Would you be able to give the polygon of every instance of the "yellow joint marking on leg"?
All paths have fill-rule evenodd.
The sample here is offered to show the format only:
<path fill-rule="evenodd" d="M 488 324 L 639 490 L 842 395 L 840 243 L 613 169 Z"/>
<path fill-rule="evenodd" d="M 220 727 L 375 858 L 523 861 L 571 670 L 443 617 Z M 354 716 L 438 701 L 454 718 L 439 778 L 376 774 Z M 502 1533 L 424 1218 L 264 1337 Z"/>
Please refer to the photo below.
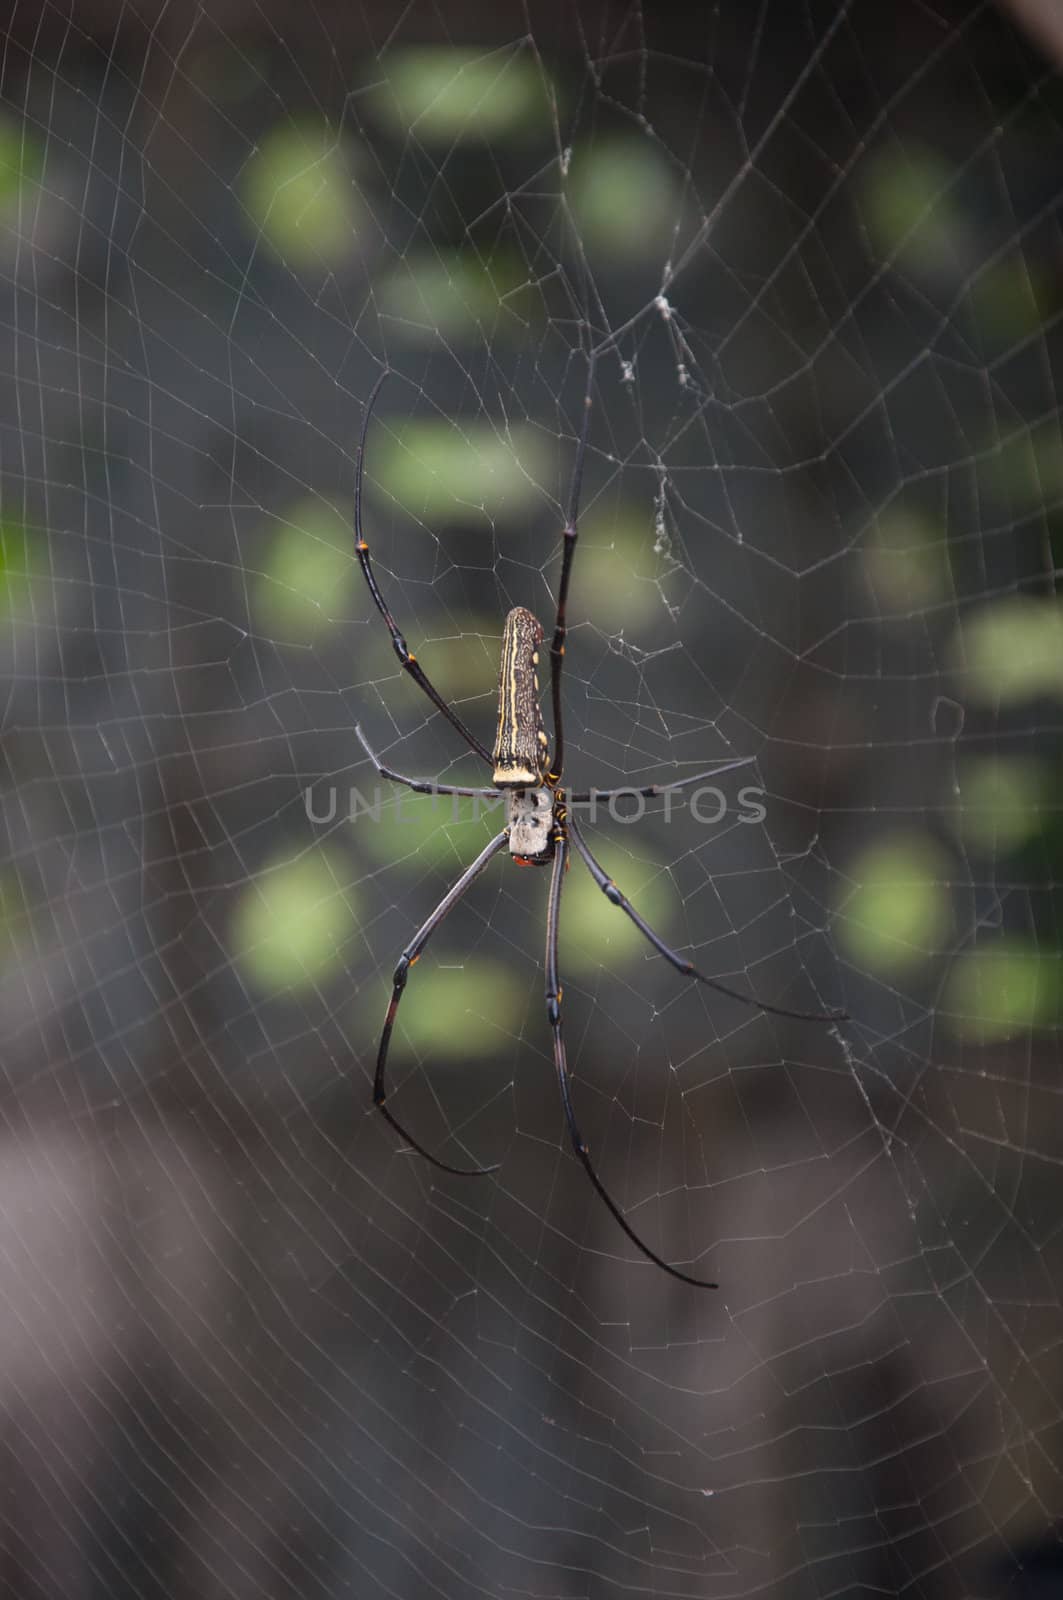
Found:
<path fill-rule="evenodd" d="M 366 541 L 364 539 L 358 541 L 356 545 L 356 551 L 367 551 L 369 547 Z"/>
<path fill-rule="evenodd" d="M 421 957 L 419 953 L 410 958 L 409 964 L 411 967 L 419 961 Z"/>

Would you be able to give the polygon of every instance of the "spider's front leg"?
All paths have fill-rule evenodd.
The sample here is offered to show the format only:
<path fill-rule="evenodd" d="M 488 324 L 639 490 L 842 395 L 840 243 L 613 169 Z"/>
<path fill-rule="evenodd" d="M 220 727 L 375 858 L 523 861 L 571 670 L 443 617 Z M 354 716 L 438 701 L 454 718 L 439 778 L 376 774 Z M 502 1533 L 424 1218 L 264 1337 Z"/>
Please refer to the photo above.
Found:
<path fill-rule="evenodd" d="M 597 789 L 575 792 L 570 795 L 570 803 L 582 805 L 596 804 L 603 801 L 607 803 L 616 798 L 653 798 L 687 788 L 696 783 L 716 779 L 735 769 L 753 764 L 755 757 L 749 756 L 730 760 L 711 769 L 693 774 L 668 782 L 658 782 L 642 787 L 618 787 L 610 789 Z"/>
<path fill-rule="evenodd" d="M 358 448 L 355 473 L 354 512 L 355 551 L 372 598 L 388 629 L 395 652 L 401 665 L 466 742 L 485 761 L 490 761 L 489 752 L 442 697 L 424 672 L 399 629 L 381 592 L 371 565 L 369 546 L 364 536 L 362 516 L 362 496 L 367 433 L 372 413 L 380 391 L 389 374 L 386 368 L 375 384 L 367 402 Z"/>
<path fill-rule="evenodd" d="M 379 775 L 390 781 L 403 785 L 418 793 L 498 800 L 502 798 L 502 792 L 492 788 L 479 788 L 443 785 L 427 780 L 414 779 L 396 772 L 383 764 L 370 746 L 358 724 L 355 728 L 356 735 Z"/>
<path fill-rule="evenodd" d="M 554 631 L 550 650 L 551 672 L 551 691 L 554 743 L 549 772 L 550 783 L 556 784 L 563 774 L 564 756 L 564 735 L 561 699 L 561 684 L 567 632 L 566 610 L 574 555 L 579 532 L 579 510 L 589 430 L 595 372 L 595 356 L 589 358 L 583 413 L 563 534 L 563 556 L 558 588 Z"/>

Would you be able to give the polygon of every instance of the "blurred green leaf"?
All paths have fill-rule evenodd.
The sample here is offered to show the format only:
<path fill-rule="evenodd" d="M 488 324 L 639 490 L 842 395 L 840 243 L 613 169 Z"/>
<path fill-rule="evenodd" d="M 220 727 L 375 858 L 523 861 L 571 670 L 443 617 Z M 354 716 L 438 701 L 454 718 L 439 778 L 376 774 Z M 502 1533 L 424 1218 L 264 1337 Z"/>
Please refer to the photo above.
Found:
<path fill-rule="evenodd" d="M 364 208 L 355 188 L 350 154 L 328 125 L 308 123 L 274 128 L 264 138 L 245 168 L 242 181 L 244 206 L 277 256 L 300 267 L 335 262 L 351 253 L 359 227 L 364 222 Z"/>
<path fill-rule="evenodd" d="M 939 1010 L 954 1035 L 980 1044 L 1006 1039 L 1037 1026 L 1052 1026 L 1058 1023 L 1060 994 L 1063 987 L 1063 960 L 1058 953 L 1039 950 L 1032 942 L 1013 936 L 1003 936 L 994 942 L 959 954 L 951 968 Z"/>
<path fill-rule="evenodd" d="M 356 565 L 351 526 L 319 501 L 310 496 L 292 509 L 273 538 L 265 570 L 255 580 L 251 593 L 251 602 L 257 627 L 271 637 L 307 642 L 333 624 L 344 609 Z"/>
<path fill-rule="evenodd" d="M 382 314 L 395 320 L 397 334 L 411 343 L 454 340 L 480 329 L 494 337 L 500 332 L 521 338 L 526 332 L 526 317 L 531 308 L 529 297 L 518 292 L 527 279 L 515 257 L 499 255 L 484 263 L 469 251 L 452 251 L 439 254 L 422 254 L 404 258 L 389 275 L 376 283 L 375 294 Z M 517 315 L 518 299 L 524 315 Z"/>
<path fill-rule="evenodd" d="M 265 989 L 305 988 L 313 985 L 344 962 L 344 944 L 350 937 L 360 908 L 346 880 L 344 857 L 319 849 L 292 860 L 277 860 L 263 868 L 244 890 L 235 910 L 232 929 L 232 946 L 235 959 L 258 987 Z"/>
<path fill-rule="evenodd" d="M 514 967 L 487 957 L 427 953 L 410 974 L 407 997 L 400 1011 L 396 1030 L 406 1047 L 427 1058 L 480 1059 L 500 1050 L 508 1040 L 520 1032 L 527 1007 L 529 973 L 520 974 Z"/>
<path fill-rule="evenodd" d="M 529 426 L 518 425 L 502 433 L 486 422 L 408 419 L 380 433 L 374 447 L 368 484 L 376 499 L 389 497 L 409 513 L 436 528 L 449 524 L 486 522 L 489 526 L 502 517 L 513 521 L 538 505 L 553 465 L 551 453 L 540 433 Z"/>
<path fill-rule="evenodd" d="M 680 195 L 674 172 L 660 150 L 648 138 L 628 135 L 604 137 L 574 150 L 571 161 L 568 188 L 570 211 L 582 244 L 589 252 L 615 255 L 629 259 L 667 256 L 671 251 Z"/>
<path fill-rule="evenodd" d="M 868 584 L 881 609 L 909 615 L 916 613 L 952 594 L 952 581 L 946 532 L 942 526 L 921 512 L 896 508 L 877 520 L 870 533 L 865 551 L 865 570 Z"/>
<path fill-rule="evenodd" d="M 839 907 L 835 933 L 839 943 L 860 967 L 872 973 L 894 974 L 919 964 L 941 951 L 950 929 L 952 916 L 948 883 L 951 863 L 946 853 L 924 835 L 899 834 L 871 845 L 853 863 L 848 872 L 854 886 Z"/>
<path fill-rule="evenodd" d="M 448 143 L 473 137 L 497 142 L 549 127 L 551 92 L 532 53 L 510 49 L 486 51 L 431 45 L 393 50 L 386 56 L 386 85 L 378 101 L 390 121 L 402 132 L 414 132 L 423 143 Z"/>
<path fill-rule="evenodd" d="M 896 261 L 901 268 L 936 274 L 943 269 L 957 267 L 966 228 L 964 215 L 952 193 L 947 189 L 953 169 L 935 152 L 922 146 L 902 150 L 893 148 L 880 152 L 865 168 L 862 197 L 871 244 L 879 261 Z"/>
<path fill-rule="evenodd" d="M 997 707 L 1015 705 L 1042 695 L 1063 696 L 1063 608 L 1054 596 L 1011 595 L 964 615 L 950 649 L 953 674 L 962 681 L 968 701 Z"/>
<path fill-rule="evenodd" d="M 967 757 L 960 767 L 958 786 L 959 795 L 955 805 L 957 831 L 972 846 L 995 853 L 1016 849 L 1037 833 L 1045 823 L 1045 813 L 1042 808 L 1048 797 L 1048 775 L 1042 763 L 1019 756 Z"/>

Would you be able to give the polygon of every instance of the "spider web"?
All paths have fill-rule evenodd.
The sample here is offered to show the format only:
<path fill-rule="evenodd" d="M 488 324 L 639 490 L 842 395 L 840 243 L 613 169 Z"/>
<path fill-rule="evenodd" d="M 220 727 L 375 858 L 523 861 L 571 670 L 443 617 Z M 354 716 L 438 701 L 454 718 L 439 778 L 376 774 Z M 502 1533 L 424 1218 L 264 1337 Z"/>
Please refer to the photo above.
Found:
<path fill-rule="evenodd" d="M 1025 1594 L 1063 1507 L 1059 1207 L 1060 614 L 1054 586 L 1063 454 L 1057 411 L 1061 98 L 1053 68 L 1008 14 L 988 4 L 412 7 L 18 1 L 5 21 L 0 138 L 4 327 L 2 566 L 4 681 L 2 1345 L 4 1587 L 18 1596 L 615 1595 L 690 1597 Z M 585 396 L 592 401 L 565 670 L 566 780 L 576 787 L 642 786 L 737 762 L 708 797 L 601 812 L 584 830 L 609 872 L 671 945 L 732 987 L 789 1008 L 848 1012 L 837 1025 L 790 1022 L 682 982 L 573 863 L 562 896 L 561 970 L 576 1111 L 603 1180 L 646 1243 L 720 1291 L 689 1290 L 636 1255 L 573 1159 L 559 1106 L 542 995 L 547 875 L 497 860 L 440 928 L 406 989 L 389 1067 L 395 1113 L 445 1160 L 501 1163 L 496 1177 L 463 1183 L 414 1158 L 370 1106 L 376 1046 L 396 956 L 499 821 L 377 782 L 354 728 L 397 770 L 444 783 L 482 783 L 485 771 L 401 670 L 356 566 L 350 524 L 356 447 L 370 388 L 388 369 L 366 451 L 366 538 L 396 621 L 445 699 L 489 746 L 502 618 L 526 604 L 550 627 Z"/>

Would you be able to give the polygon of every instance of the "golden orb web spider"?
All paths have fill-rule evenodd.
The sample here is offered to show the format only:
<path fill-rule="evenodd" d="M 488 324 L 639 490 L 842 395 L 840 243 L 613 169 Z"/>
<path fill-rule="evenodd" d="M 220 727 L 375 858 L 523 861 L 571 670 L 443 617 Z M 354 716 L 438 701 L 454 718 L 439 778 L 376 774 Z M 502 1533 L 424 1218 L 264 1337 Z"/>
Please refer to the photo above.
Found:
<path fill-rule="evenodd" d="M 564 755 L 561 686 L 566 634 L 566 606 L 578 531 L 579 500 L 588 436 L 594 368 L 591 362 L 569 498 L 553 636 L 550 649 L 553 750 L 542 722 L 537 671 L 543 627 L 530 611 L 517 607 L 505 619 L 500 666 L 497 733 L 493 752 L 488 751 L 434 688 L 397 627 L 373 573 L 362 521 L 362 494 L 366 440 L 373 409 L 388 372 L 381 374 L 368 399 L 357 453 L 354 502 L 355 549 L 371 595 L 387 627 L 400 664 L 478 756 L 493 767 L 493 788 L 442 785 L 404 776 L 381 763 L 358 726 L 356 734 L 380 777 L 419 793 L 504 800 L 506 824 L 452 886 L 403 950 L 394 972 L 392 993 L 379 1042 L 373 1092 L 374 1104 L 406 1143 L 440 1170 L 461 1177 L 486 1176 L 499 1170 L 498 1165 L 473 1169 L 454 1167 L 435 1156 L 405 1128 L 388 1107 L 385 1073 L 391 1035 L 409 973 L 438 927 L 495 855 L 507 847 L 517 865 L 552 865 L 547 911 L 545 967 L 547 1016 L 552 1030 L 553 1056 L 564 1116 L 575 1153 L 594 1188 L 618 1225 L 643 1255 L 673 1277 L 700 1288 L 716 1289 L 718 1284 L 686 1273 L 666 1261 L 639 1237 L 601 1181 L 579 1129 L 573 1108 L 562 1022 L 562 989 L 558 968 L 558 937 L 562 887 L 571 845 L 607 898 L 625 913 L 654 948 L 680 973 L 753 1008 L 789 1019 L 823 1022 L 847 1021 L 846 1014 L 796 1011 L 763 1002 L 709 977 L 664 943 L 600 866 L 583 837 L 569 806 L 622 794 L 648 798 L 691 785 L 745 764 L 749 757 L 669 783 L 653 784 L 641 788 L 570 793 L 561 786 Z"/>

